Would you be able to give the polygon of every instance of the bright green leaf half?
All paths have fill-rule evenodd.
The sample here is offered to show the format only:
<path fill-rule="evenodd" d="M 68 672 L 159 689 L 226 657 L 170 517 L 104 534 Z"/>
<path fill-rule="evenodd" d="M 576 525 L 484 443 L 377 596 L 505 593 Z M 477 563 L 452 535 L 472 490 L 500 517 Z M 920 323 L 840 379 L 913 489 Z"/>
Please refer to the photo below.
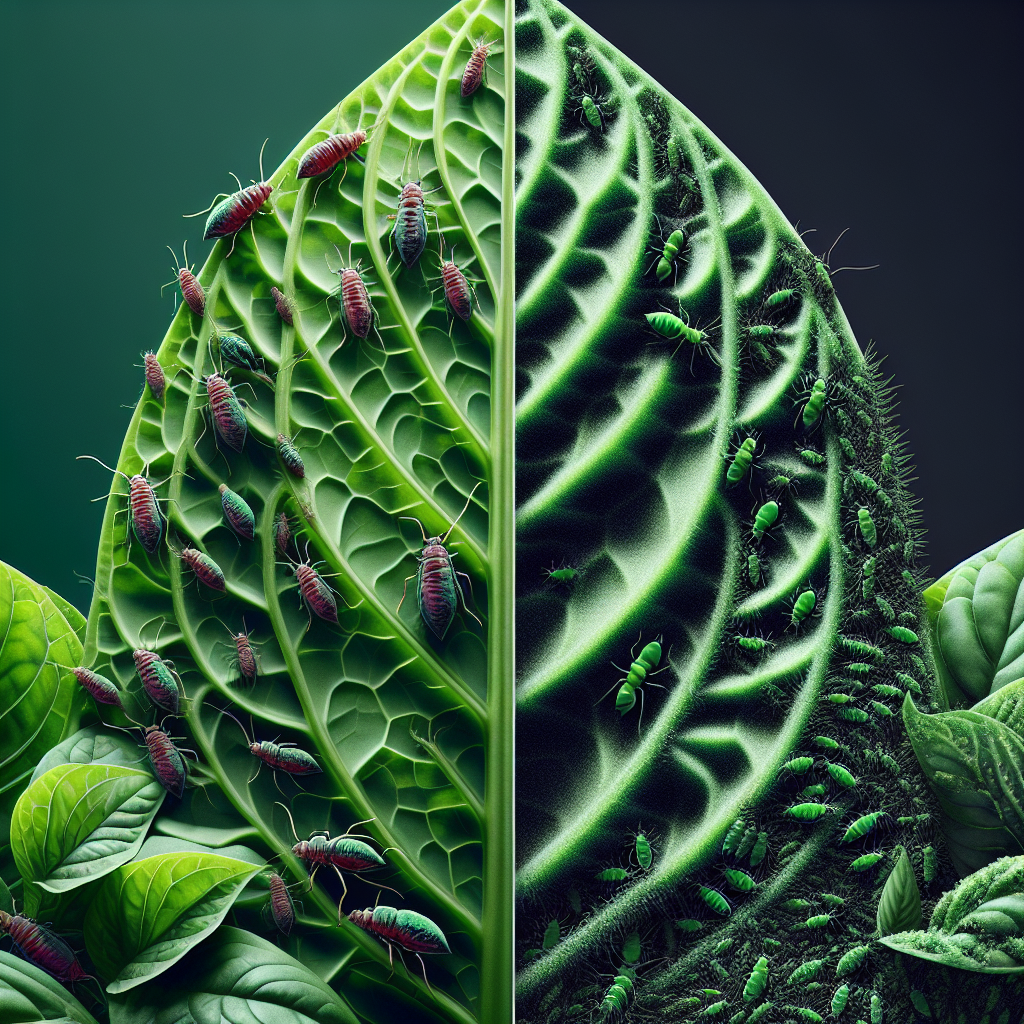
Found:
<path fill-rule="evenodd" d="M 927 716 L 917 710 L 909 694 L 903 704 L 903 717 L 913 749 L 942 807 L 944 829 L 954 863 L 961 875 L 966 875 L 1000 856 L 1024 851 L 1024 741 L 1011 729 L 1000 722 L 972 711 L 955 711 Z"/>
<path fill-rule="evenodd" d="M 914 871 L 906 851 L 903 847 L 899 847 L 899 856 L 895 866 L 885 883 L 879 902 L 877 914 L 877 923 L 879 934 L 883 936 L 897 932 L 912 930 L 918 927 L 921 922 L 921 898 Z"/>
<path fill-rule="evenodd" d="M 44 774 L 56 766 L 67 764 L 93 764 L 98 763 L 137 767 L 147 761 L 146 749 L 125 733 L 114 731 L 98 724 L 80 730 L 49 750 L 39 761 L 30 779 L 30 784 L 35 782 Z"/>
<path fill-rule="evenodd" d="M 935 639 L 937 666 L 951 707 L 971 706 L 994 691 L 1024 677 L 1024 531 L 1019 531 L 984 550 L 953 569 L 925 591 L 925 600 Z"/>
<path fill-rule="evenodd" d="M 63 1019 L 69 1019 L 85 1024 L 96 1024 L 95 1018 L 58 982 L 43 971 L 19 957 L 7 952 L 0 952 L 0 1024 L 20 1024 L 24 1022 Z"/>
<path fill-rule="evenodd" d="M 238 893 L 259 868 L 253 865 L 211 853 L 177 853 L 151 857 L 124 865 L 107 877 L 85 920 L 86 947 L 100 973 L 110 980 L 106 990 L 112 994 L 124 992 L 160 974 L 210 934 L 220 924 Z"/>
<path fill-rule="evenodd" d="M 147 829 L 167 793 L 149 772 L 110 764 L 66 765 L 53 768 L 33 783 L 20 797 L 12 818 L 11 835 L 15 860 L 22 877 L 37 882 L 52 893 L 68 890 L 105 875 L 133 857 L 144 840 Z"/>

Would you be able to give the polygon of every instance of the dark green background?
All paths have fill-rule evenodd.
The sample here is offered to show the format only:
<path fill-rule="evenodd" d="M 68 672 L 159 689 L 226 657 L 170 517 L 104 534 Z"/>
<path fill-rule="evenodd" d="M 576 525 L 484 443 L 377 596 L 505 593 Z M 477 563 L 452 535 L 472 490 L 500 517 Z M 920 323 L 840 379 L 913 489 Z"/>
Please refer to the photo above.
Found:
<path fill-rule="evenodd" d="M 140 353 L 158 347 L 172 315 L 172 289 L 159 290 L 174 274 L 167 243 L 179 251 L 188 237 L 190 258 L 201 264 L 212 245 L 201 241 L 204 217 L 184 221 L 181 214 L 206 208 L 214 193 L 236 189 L 230 169 L 245 182 L 258 176 L 259 147 L 269 135 L 263 163 L 268 175 L 328 110 L 453 5 L 445 0 L 285 0 L 54 3 L 0 2 L 0 94 L 3 104 L 2 376 L 2 513 L 0 557 L 86 610 L 92 589 L 78 584 L 74 571 L 92 576 L 103 503 L 88 502 L 109 489 L 110 473 L 74 457 L 87 452 L 115 465 L 133 405 L 141 393 Z"/>
<path fill-rule="evenodd" d="M 266 136 L 268 173 L 330 107 L 450 6 L 445 0 L 329 0 L 79 3 L 0 0 L 0 101 L 3 105 L 2 384 L 0 409 L 3 444 L 0 557 L 85 607 L 90 595 L 73 573 L 91 574 L 103 504 L 87 500 L 106 491 L 110 475 L 73 457 L 86 452 L 113 462 L 141 387 L 140 353 L 159 344 L 171 315 L 170 254 L 188 236 L 191 256 L 201 262 L 210 246 L 200 242 L 203 219 L 181 220 L 233 183 L 227 172 L 255 178 L 259 147 Z M 1018 294 L 1023 275 L 1021 3 L 802 2 L 635 0 L 569 0 L 567 4 L 675 93 L 742 159 L 791 218 L 819 231 L 807 240 L 819 252 L 851 225 L 832 265 L 882 262 L 879 271 L 836 278 L 840 298 L 862 343 L 873 337 L 901 388 L 901 420 L 916 456 L 930 559 L 936 573 L 1022 525 L 1024 485 L 1020 456 L 1024 359 Z"/>

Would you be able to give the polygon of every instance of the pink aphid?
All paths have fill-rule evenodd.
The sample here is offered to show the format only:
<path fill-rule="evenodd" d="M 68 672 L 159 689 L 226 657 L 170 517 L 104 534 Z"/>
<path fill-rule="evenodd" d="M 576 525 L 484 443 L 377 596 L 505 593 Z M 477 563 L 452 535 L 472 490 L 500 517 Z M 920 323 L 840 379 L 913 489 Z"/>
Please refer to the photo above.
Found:
<path fill-rule="evenodd" d="M 238 453 L 242 452 L 247 434 L 247 423 L 244 410 L 230 383 L 220 373 L 212 373 L 203 379 L 208 393 L 211 417 L 218 435 L 228 446 Z"/>
<path fill-rule="evenodd" d="M 283 322 L 290 326 L 293 326 L 293 313 L 290 301 L 286 295 L 274 285 L 271 289 L 271 295 L 274 301 L 277 312 Z"/>
<path fill-rule="evenodd" d="M 226 592 L 226 583 L 224 573 L 218 564 L 208 555 L 192 547 L 187 546 L 174 552 L 185 566 L 190 569 L 198 580 L 209 588 L 221 592 Z"/>
<path fill-rule="evenodd" d="M 302 600 L 310 611 L 325 621 L 337 624 L 339 620 L 336 601 L 333 591 L 313 566 L 305 562 L 295 566 L 295 572 L 298 582 Z"/>
<path fill-rule="evenodd" d="M 273 529 L 275 545 L 280 554 L 287 555 L 289 547 L 292 541 L 292 532 L 291 521 L 285 512 L 280 512 L 275 519 Z"/>
<path fill-rule="evenodd" d="M 163 368 L 155 354 L 151 351 L 144 354 L 144 369 L 146 381 L 154 397 L 159 401 L 163 399 L 166 388 L 166 379 Z"/>
<path fill-rule="evenodd" d="M 94 460 L 106 469 L 123 477 L 129 483 L 129 516 L 133 532 L 146 551 L 150 554 L 155 553 L 163 537 L 165 524 L 154 489 L 144 475 L 137 474 L 130 477 L 119 470 L 113 469 L 95 457 L 86 455 L 77 458 Z"/>
<path fill-rule="evenodd" d="M 311 147 L 301 159 L 296 176 L 299 179 L 314 177 L 329 172 L 338 164 L 354 154 L 367 139 L 367 132 L 362 129 L 347 133 L 332 135 Z"/>
<path fill-rule="evenodd" d="M 487 59 L 491 48 L 496 44 L 492 43 L 480 43 L 475 46 L 465 68 L 461 81 L 460 89 L 462 98 L 466 98 L 473 94 L 480 86 L 484 80 Z"/>
<path fill-rule="evenodd" d="M 339 300 L 344 323 L 357 337 L 366 338 L 373 326 L 375 314 L 369 295 L 359 269 L 361 261 L 357 261 L 355 265 L 348 267 L 344 266 L 333 272 L 339 274 L 340 280 Z M 339 258 L 342 255 L 338 249 Z"/>
<path fill-rule="evenodd" d="M 145 692 L 154 705 L 174 715 L 179 714 L 181 701 L 181 691 L 180 682 L 172 667 L 173 663 L 164 661 L 156 652 L 137 648 L 133 653 L 133 659 Z"/>
<path fill-rule="evenodd" d="M 203 287 L 193 273 L 187 261 L 187 241 L 183 247 L 185 266 L 179 265 L 174 251 L 168 246 L 175 261 L 175 271 L 179 287 L 184 300 L 194 314 L 200 317 L 204 316 L 206 297 Z"/>
<path fill-rule="evenodd" d="M 228 630 L 236 650 L 236 660 L 240 673 L 247 683 L 252 684 L 258 676 L 258 660 L 250 638 L 251 634 L 243 630 L 235 635 Z"/>
<path fill-rule="evenodd" d="M 282 934 L 288 937 L 295 921 L 295 906 L 287 885 L 282 877 L 275 872 L 271 872 L 269 878 L 270 900 L 270 913 L 275 925 Z"/>
<path fill-rule="evenodd" d="M 122 707 L 120 691 L 116 685 L 108 679 L 88 668 L 80 666 L 70 669 L 80 684 L 97 703 Z"/>
<path fill-rule="evenodd" d="M 85 972 L 70 946 L 56 934 L 29 918 L 0 910 L 0 933 L 8 934 L 21 951 L 25 958 L 64 984 L 72 983 L 94 977 Z"/>
<path fill-rule="evenodd" d="M 463 321 L 467 321 L 471 318 L 473 311 L 473 301 L 475 293 L 462 271 L 458 267 L 453 260 L 447 261 L 442 260 L 440 270 L 447 303 L 454 313 Z"/>
<path fill-rule="evenodd" d="M 184 755 L 176 746 L 171 737 L 155 724 L 144 728 L 144 737 L 154 775 L 169 793 L 180 798 L 183 794 L 187 777 L 187 771 Z"/>

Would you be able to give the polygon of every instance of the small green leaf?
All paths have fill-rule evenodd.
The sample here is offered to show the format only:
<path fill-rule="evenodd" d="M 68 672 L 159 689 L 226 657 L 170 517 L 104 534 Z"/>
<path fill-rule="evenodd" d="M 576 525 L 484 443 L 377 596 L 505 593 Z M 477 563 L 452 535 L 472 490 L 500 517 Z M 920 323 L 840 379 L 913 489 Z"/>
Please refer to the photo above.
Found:
<path fill-rule="evenodd" d="M 303 964 L 264 939 L 238 928 L 224 926 L 176 968 L 168 983 L 161 981 L 141 986 L 111 1002 L 111 1024 L 171 1024 L 192 1019 L 197 1024 L 245 1024 L 256 1021 L 271 1021 L 283 1024 L 356 1024 L 357 1018 L 343 999 Z"/>
<path fill-rule="evenodd" d="M 96 1024 L 95 1018 L 58 982 L 40 969 L 13 954 L 0 951 L 0 1024 L 21 1024 L 28 1021 L 68 1019 L 85 1024 Z"/>
<path fill-rule="evenodd" d="M 100 763 L 137 767 L 146 761 L 146 749 L 124 733 L 113 732 L 101 725 L 93 725 L 78 731 L 46 752 L 37 765 L 30 779 L 30 784 L 34 783 L 49 770 L 62 764 L 91 764 Z"/>
<path fill-rule="evenodd" d="M 107 876 L 85 920 L 85 944 L 99 972 L 110 980 L 106 990 L 112 994 L 126 991 L 160 974 L 205 938 L 220 924 L 237 895 L 260 868 L 251 864 L 212 853 L 167 853 L 127 863 Z"/>
<path fill-rule="evenodd" d="M 142 844 L 147 830 L 164 799 L 165 790 L 148 771 L 108 764 L 67 765 L 55 767 L 31 784 L 20 797 L 12 817 L 11 834 L 15 861 L 23 878 L 39 883 L 43 888 L 55 893 L 71 889 L 103 876 L 132 858 Z"/>
<path fill-rule="evenodd" d="M 926 716 L 917 709 L 909 693 L 903 704 L 903 717 L 913 749 L 942 807 L 944 829 L 954 864 L 961 875 L 966 875 L 998 857 L 1024 850 L 1024 740 L 1001 722 L 973 711 L 955 711 Z"/>
<path fill-rule="evenodd" d="M 545 930 L 542 942 L 542 948 L 545 950 L 549 949 L 556 945 L 560 939 L 560 925 L 558 919 L 552 919 Z"/>
<path fill-rule="evenodd" d="M 926 590 L 924 596 L 935 639 L 936 664 L 951 707 L 970 706 L 1002 687 L 1024 677 L 1024 534 L 1022 530 L 1000 541 L 957 566 Z"/>
<path fill-rule="evenodd" d="M 636 963 L 640 956 L 641 952 L 641 944 L 638 932 L 633 932 L 627 938 L 623 946 L 622 953 L 623 960 L 629 964 Z"/>
<path fill-rule="evenodd" d="M 920 893 L 911 863 L 906 851 L 903 847 L 898 847 L 899 855 L 896 865 L 887 879 L 880 898 L 877 913 L 877 922 L 879 934 L 884 936 L 898 932 L 916 929 L 921 923 L 921 904 Z"/>

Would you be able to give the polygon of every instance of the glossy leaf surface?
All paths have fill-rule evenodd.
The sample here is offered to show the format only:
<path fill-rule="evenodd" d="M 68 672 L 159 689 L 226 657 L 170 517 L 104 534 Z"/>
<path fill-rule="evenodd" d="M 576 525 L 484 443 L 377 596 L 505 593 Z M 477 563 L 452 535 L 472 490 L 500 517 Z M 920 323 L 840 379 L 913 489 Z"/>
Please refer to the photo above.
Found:
<path fill-rule="evenodd" d="M 95 1018 L 59 983 L 40 969 L 17 956 L 0 950 L 0 1024 L 22 1024 L 32 1021 L 67 1019 L 84 1024 L 97 1024 Z"/>

